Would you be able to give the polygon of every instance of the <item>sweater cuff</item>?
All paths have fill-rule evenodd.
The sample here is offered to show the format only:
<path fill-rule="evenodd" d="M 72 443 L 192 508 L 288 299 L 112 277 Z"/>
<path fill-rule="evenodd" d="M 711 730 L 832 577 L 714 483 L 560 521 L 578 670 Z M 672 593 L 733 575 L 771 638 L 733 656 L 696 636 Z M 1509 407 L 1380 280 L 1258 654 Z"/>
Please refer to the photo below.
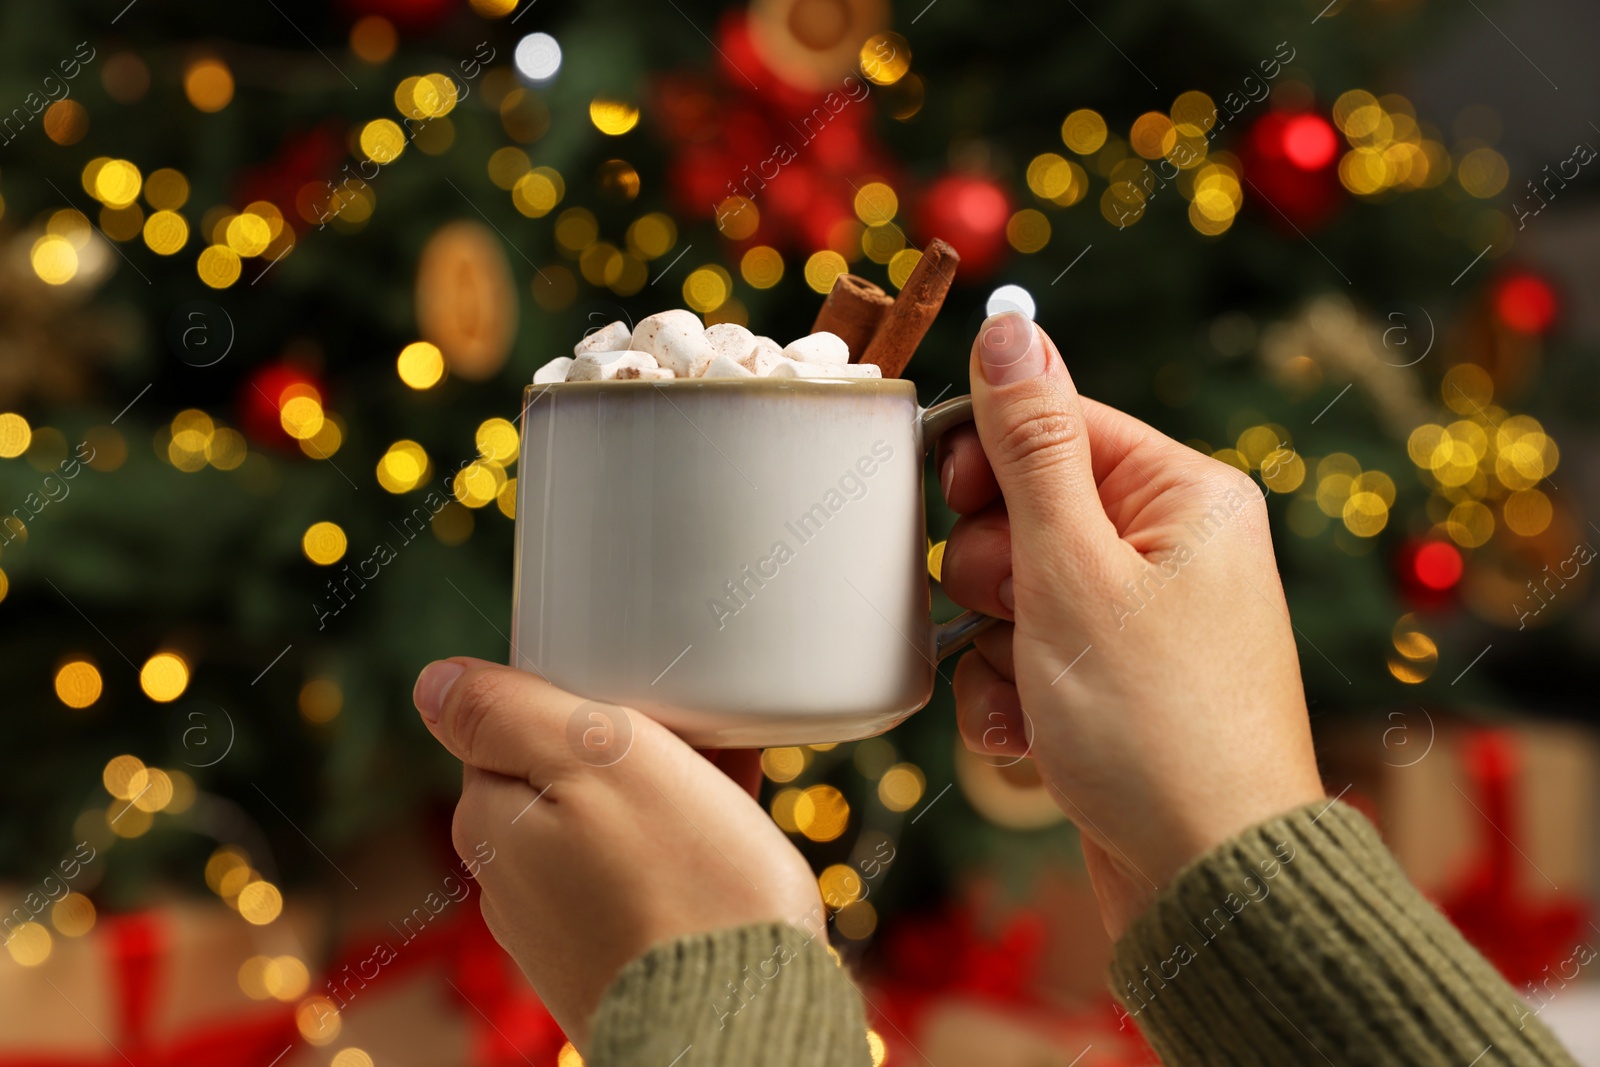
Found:
<path fill-rule="evenodd" d="M 593 1021 L 591 1046 L 585 1061 L 593 1067 L 742 1067 L 757 1063 L 771 1067 L 866 1067 L 871 1061 L 860 994 L 821 941 L 792 925 L 773 921 L 687 936 L 656 946 L 626 965 L 605 995 Z"/>
<path fill-rule="evenodd" d="M 1408 881 L 1366 818 L 1343 803 L 1319 801 L 1260 824 L 1223 843 L 1182 870 L 1119 941 L 1111 968 L 1112 991 L 1164 1062 L 1186 1065 L 1321 1063 L 1384 1065 L 1421 1063 L 1567 1065 L 1573 1062 L 1521 998 Z"/>

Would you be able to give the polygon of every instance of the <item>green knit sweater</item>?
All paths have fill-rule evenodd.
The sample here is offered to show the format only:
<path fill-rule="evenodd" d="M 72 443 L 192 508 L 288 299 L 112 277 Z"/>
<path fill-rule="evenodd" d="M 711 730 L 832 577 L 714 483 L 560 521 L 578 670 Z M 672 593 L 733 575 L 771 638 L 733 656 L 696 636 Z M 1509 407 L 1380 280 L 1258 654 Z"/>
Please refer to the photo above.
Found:
<path fill-rule="evenodd" d="M 1493 1067 L 1576 1067 L 1572 1060 L 1516 993 L 1403 875 L 1366 818 L 1344 804 L 1324 802 L 1296 809 L 1236 836 L 1182 870 L 1117 944 L 1111 969 L 1112 991 L 1168 1067 L 1301 1064 L 1376 1067 L 1422 1064 Z M 870 1064 L 860 995 L 821 944 L 795 928 L 774 922 L 683 938 L 654 948 L 625 967 L 597 1010 L 588 1060 L 592 1067 L 838 1067 Z"/>

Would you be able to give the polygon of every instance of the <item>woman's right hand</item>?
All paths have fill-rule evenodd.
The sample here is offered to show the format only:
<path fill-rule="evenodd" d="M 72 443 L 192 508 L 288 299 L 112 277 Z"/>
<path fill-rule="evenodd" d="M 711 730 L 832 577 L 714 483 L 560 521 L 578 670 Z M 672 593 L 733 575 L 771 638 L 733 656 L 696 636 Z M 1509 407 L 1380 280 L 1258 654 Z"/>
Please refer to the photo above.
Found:
<path fill-rule="evenodd" d="M 1313 752 L 1294 639 L 1271 545 L 1262 493 L 1248 475 L 1186 447 L 1117 410 L 1079 396 L 1054 343 L 1026 317 L 1012 312 L 987 319 L 973 348 L 970 373 L 976 427 L 949 435 L 941 452 L 941 483 L 951 507 L 962 515 L 946 546 L 943 588 L 959 604 L 1009 621 L 985 633 L 958 665 L 954 685 L 962 734 L 970 748 L 1004 758 L 1030 753 L 1057 802 L 1078 827 L 1105 925 L 1115 939 L 1184 865 L 1237 832 L 1323 795 Z"/>

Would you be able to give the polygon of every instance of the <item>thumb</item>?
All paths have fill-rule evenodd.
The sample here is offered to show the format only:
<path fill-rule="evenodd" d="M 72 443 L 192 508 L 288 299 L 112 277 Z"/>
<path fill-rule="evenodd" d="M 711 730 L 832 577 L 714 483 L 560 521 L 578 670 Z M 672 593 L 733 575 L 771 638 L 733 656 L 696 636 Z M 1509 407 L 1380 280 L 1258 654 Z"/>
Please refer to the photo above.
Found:
<path fill-rule="evenodd" d="M 988 317 L 981 326 L 974 348 L 970 373 L 975 426 L 1005 501 L 1010 521 L 1013 559 L 1024 564 L 1062 556 L 1079 561 L 1096 558 L 1118 539 L 1102 505 L 1091 462 L 1089 426 L 1077 391 L 1053 341 L 1025 315 L 1012 311 Z"/>

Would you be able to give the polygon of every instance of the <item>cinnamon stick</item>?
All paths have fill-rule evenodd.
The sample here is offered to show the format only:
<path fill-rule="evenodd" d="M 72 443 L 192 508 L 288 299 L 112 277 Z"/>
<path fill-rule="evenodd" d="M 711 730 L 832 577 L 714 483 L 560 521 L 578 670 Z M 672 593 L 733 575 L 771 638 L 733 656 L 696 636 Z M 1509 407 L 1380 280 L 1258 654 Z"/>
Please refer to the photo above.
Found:
<path fill-rule="evenodd" d="M 894 298 L 865 278 L 851 274 L 841 274 L 836 279 L 818 315 L 810 332 L 831 332 L 843 339 L 849 348 L 851 362 L 860 362 L 867 347 L 876 333 L 885 314 L 894 302 Z"/>
<path fill-rule="evenodd" d="M 937 315 L 953 281 L 959 258 L 954 248 L 942 240 L 934 239 L 929 244 L 879 325 L 859 362 L 878 364 L 884 378 L 900 377 Z"/>

